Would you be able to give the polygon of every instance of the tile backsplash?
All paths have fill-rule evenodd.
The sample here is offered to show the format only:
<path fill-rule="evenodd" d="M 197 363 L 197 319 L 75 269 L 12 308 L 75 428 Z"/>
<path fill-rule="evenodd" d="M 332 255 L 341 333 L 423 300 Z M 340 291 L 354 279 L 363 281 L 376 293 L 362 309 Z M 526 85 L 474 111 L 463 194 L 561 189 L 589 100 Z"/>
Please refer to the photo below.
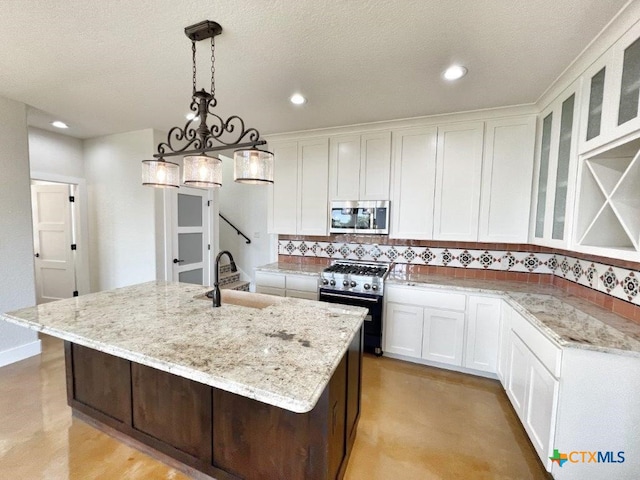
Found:
<path fill-rule="evenodd" d="M 605 259 L 597 261 L 573 252 L 554 253 L 551 249 L 540 248 L 537 252 L 535 246 L 528 246 L 513 245 L 516 249 L 511 250 L 507 244 L 495 244 L 490 248 L 460 248 L 456 247 L 418 246 L 408 240 L 404 246 L 397 241 L 392 245 L 342 241 L 320 241 L 317 237 L 290 239 L 285 237 L 278 240 L 278 252 L 280 256 L 288 257 L 323 258 L 328 260 L 342 259 L 385 262 L 389 263 L 393 262 L 398 266 L 403 265 L 458 268 L 462 269 L 527 273 L 552 275 L 635 305 L 640 305 L 640 270 L 607 264 Z M 478 244 L 484 247 L 492 246 L 488 244 Z M 429 241 L 430 246 L 438 243 Z"/>

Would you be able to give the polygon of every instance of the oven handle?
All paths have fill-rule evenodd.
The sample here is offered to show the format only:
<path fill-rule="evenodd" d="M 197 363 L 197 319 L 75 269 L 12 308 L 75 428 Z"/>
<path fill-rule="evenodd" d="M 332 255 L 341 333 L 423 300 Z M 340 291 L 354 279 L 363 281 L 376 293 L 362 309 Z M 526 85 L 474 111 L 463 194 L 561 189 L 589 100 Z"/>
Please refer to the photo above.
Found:
<path fill-rule="evenodd" d="M 374 298 L 360 297 L 352 296 L 350 295 L 336 294 L 324 292 L 321 292 L 320 296 L 328 296 L 332 297 L 349 299 L 356 300 L 360 301 L 361 300 L 369 302 L 376 303 L 378 302 L 378 298 L 372 299 Z"/>

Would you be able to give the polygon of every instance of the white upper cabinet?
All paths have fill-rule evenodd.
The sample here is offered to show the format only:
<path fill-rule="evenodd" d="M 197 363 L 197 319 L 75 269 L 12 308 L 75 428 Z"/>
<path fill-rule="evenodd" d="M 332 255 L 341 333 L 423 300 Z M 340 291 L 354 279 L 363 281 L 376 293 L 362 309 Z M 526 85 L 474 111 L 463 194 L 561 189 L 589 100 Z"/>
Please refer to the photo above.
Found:
<path fill-rule="evenodd" d="M 298 142 L 269 143 L 269 148 L 274 154 L 274 183 L 272 187 L 271 204 L 269 211 L 269 233 L 296 234 L 297 215 L 298 169 Z"/>
<path fill-rule="evenodd" d="M 360 181 L 361 143 L 360 135 L 343 136 L 332 137 L 330 141 L 329 186 L 329 196 L 330 200 L 358 200 L 360 195 L 359 187 Z"/>
<path fill-rule="evenodd" d="M 569 232 L 572 225 L 571 218 L 573 211 L 577 173 L 577 135 L 579 95 L 579 79 L 539 115 L 536 201 L 532 237 L 532 242 L 541 245 L 566 248 L 569 243 Z"/>
<path fill-rule="evenodd" d="M 584 153 L 634 133 L 640 128 L 640 23 L 637 23 L 624 34 L 598 59 L 583 73 L 581 125 L 580 134 L 580 153 Z"/>
<path fill-rule="evenodd" d="M 389 131 L 356 135 L 333 136 L 330 141 L 329 186 L 329 200 L 389 200 L 389 194 L 391 149 L 391 135 Z"/>
<path fill-rule="evenodd" d="M 484 157 L 482 169 L 482 184 L 478 241 L 506 243 L 524 243 L 528 240 L 531 193 L 534 159 L 535 133 L 535 115 L 508 119 L 487 121 L 484 145 Z"/>
<path fill-rule="evenodd" d="M 408 239 L 431 239 L 433 235 L 433 206 L 435 190 L 437 127 L 421 127 L 394 131 L 392 135 L 393 145 L 391 203 L 391 224 L 390 237 Z"/>
<path fill-rule="evenodd" d="M 269 233 L 309 235 L 328 235 L 328 198 L 327 194 L 328 174 L 328 137 L 294 142 L 272 142 L 269 146 L 275 157 L 274 182 L 272 193 Z"/>
<path fill-rule="evenodd" d="M 478 225 L 483 146 L 483 122 L 459 124 L 439 127 L 437 145 L 434 226 L 434 240 L 476 241 L 478 237 Z"/>

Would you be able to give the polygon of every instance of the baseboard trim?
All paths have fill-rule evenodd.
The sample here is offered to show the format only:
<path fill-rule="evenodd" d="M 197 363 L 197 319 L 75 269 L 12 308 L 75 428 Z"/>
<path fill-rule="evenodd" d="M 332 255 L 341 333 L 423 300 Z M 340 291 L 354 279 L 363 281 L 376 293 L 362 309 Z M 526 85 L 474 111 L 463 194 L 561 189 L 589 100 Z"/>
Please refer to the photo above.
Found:
<path fill-rule="evenodd" d="M 40 354 L 42 350 L 41 346 L 41 342 L 38 338 L 38 340 L 4 351 L 0 352 L 0 367 L 2 367 Z"/>

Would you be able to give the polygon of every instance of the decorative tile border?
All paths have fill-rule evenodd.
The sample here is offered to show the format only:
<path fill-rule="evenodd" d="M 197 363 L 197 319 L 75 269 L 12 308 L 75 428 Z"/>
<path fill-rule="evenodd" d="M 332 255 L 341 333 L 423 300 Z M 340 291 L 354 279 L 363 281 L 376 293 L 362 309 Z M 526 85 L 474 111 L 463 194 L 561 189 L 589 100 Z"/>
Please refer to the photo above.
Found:
<path fill-rule="evenodd" d="M 565 254 L 502 250 L 427 247 L 408 245 L 393 245 L 284 239 L 278 241 L 278 255 L 387 262 L 399 264 L 432 266 L 542 274 L 551 274 L 616 298 L 640 305 L 640 271 L 608 265 L 604 263 L 586 260 Z"/>

